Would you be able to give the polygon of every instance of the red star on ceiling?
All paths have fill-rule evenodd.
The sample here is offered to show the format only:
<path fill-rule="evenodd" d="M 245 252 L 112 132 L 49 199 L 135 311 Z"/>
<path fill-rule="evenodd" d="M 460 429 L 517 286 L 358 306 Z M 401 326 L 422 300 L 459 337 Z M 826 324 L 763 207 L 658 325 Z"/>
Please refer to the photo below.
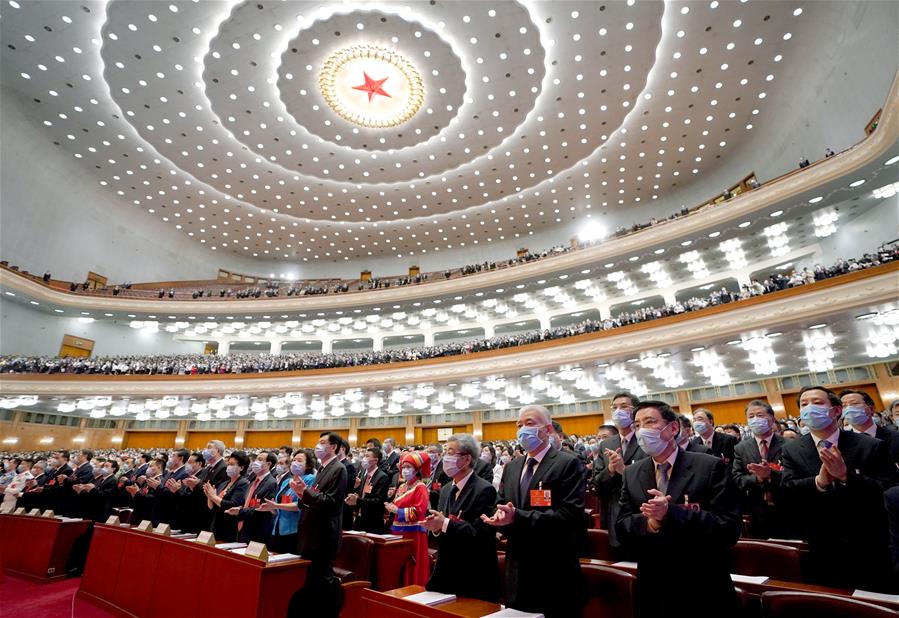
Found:
<path fill-rule="evenodd" d="M 354 89 L 362 91 L 367 93 L 369 104 L 375 95 L 381 95 L 387 97 L 391 97 L 390 94 L 383 90 L 382 85 L 386 82 L 388 78 L 377 80 L 372 79 L 367 73 L 363 72 L 365 84 L 351 87 Z"/>

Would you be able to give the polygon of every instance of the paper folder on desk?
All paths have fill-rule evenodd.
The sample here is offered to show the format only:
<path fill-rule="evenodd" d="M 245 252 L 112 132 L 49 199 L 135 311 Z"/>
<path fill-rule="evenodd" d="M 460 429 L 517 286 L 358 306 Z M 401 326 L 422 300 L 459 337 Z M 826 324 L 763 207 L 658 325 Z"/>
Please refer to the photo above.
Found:
<path fill-rule="evenodd" d="M 765 576 L 751 576 L 735 574 L 731 574 L 731 578 L 733 582 L 738 583 L 752 584 L 763 585 L 769 581 L 769 577 Z"/>
<path fill-rule="evenodd" d="M 448 594 L 430 591 L 426 591 L 404 597 L 404 600 L 413 602 L 429 606 L 433 606 L 454 601 L 457 599 L 456 595 L 452 594 Z"/>
<path fill-rule="evenodd" d="M 544 618 L 543 613 L 536 613 L 526 612 L 509 608 L 504 608 L 496 612 L 484 616 L 481 618 Z"/>

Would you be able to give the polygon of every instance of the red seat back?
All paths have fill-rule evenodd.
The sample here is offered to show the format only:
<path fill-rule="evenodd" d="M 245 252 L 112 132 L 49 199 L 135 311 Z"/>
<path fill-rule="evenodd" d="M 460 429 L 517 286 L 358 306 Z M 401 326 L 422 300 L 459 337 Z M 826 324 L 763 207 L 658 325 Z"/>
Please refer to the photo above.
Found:
<path fill-rule="evenodd" d="M 850 616 L 854 618 L 895 618 L 897 614 L 894 610 L 874 604 L 840 596 L 816 593 L 790 592 L 764 592 L 761 598 L 763 614 L 766 618 L 795 618 L 801 616 L 813 616 L 817 618 L 845 618 Z"/>
<path fill-rule="evenodd" d="M 636 577 L 624 571 L 610 567 L 598 565 L 581 563 L 581 571 L 584 577 L 588 594 L 587 602 L 583 612 L 583 616 L 613 616 L 617 618 L 634 618 L 634 593 Z"/>
<path fill-rule="evenodd" d="M 803 582 L 800 559 L 801 552 L 796 548 L 778 544 L 758 541 L 741 540 L 731 549 L 731 572 L 735 574 L 754 576 L 766 576 L 772 579 L 795 582 Z"/>

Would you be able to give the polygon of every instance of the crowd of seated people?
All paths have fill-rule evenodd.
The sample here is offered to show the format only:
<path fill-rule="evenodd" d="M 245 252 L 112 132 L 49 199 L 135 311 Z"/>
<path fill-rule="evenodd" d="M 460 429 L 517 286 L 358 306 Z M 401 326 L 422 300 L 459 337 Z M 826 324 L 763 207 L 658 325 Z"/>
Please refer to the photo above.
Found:
<path fill-rule="evenodd" d="M 238 374 L 337 368 L 410 361 L 468 354 L 497 349 L 503 349 L 612 329 L 712 307 L 814 282 L 882 264 L 899 258 L 899 247 L 873 254 L 865 254 L 861 259 L 839 260 L 828 268 L 822 265 L 795 270 L 790 274 L 775 273 L 762 281 L 753 280 L 738 292 L 725 289 L 712 290 L 704 297 L 694 297 L 659 307 L 642 307 L 600 320 L 587 319 L 573 325 L 466 341 L 443 343 L 425 347 L 393 348 L 384 350 L 322 353 L 286 353 L 278 355 L 239 353 L 219 356 L 207 355 L 181 355 L 86 357 L 50 357 L 0 356 L 0 373 L 59 373 L 120 375 L 124 374 L 169 375 Z"/>
<path fill-rule="evenodd" d="M 497 537 L 505 542 L 505 603 L 511 608 L 554 616 L 578 616 L 586 594 L 579 559 L 591 557 L 588 527 L 606 529 L 610 559 L 637 562 L 638 583 L 669 586 L 671 556 L 702 575 L 704 598 L 712 605 L 697 615 L 741 615 L 731 575 L 733 547 L 741 540 L 804 542 L 808 557 L 794 582 L 894 594 L 899 588 L 899 399 L 880 412 L 867 392 L 849 389 L 836 393 L 821 385 L 808 385 L 795 396 L 800 416 L 780 419 L 765 399 L 747 403 L 742 422 L 716 425 L 711 409 L 695 408 L 689 416 L 676 413 L 668 404 L 622 392 L 612 396 L 610 421 L 591 436 L 569 435 L 542 405 L 527 405 L 519 411 L 515 438 L 481 443 L 468 433 L 453 434 L 445 442 L 397 447 L 394 438 L 374 439 L 355 449 L 337 433 L 323 431 L 315 448 L 227 449 L 223 442 L 211 439 L 203 449 L 135 449 L 2 453 L 4 508 L 51 509 L 58 515 L 103 521 L 114 512 L 130 522 L 166 523 L 181 533 L 213 532 L 217 542 L 264 542 L 271 551 L 304 553 L 310 529 L 325 530 L 334 550 L 327 559 L 308 553 L 330 570 L 342 530 L 381 534 L 388 531 L 413 541 L 412 582 L 436 591 L 497 602 L 501 595 Z M 664 597 L 636 594 L 637 616 L 679 616 L 678 610 L 666 610 Z M 544 581 L 566 585 L 564 599 L 550 599 L 526 583 Z M 458 577 L 460 564 L 470 564 L 470 577 Z M 586 507 L 588 502 L 599 515 L 598 527 Z M 543 550 L 531 552 L 536 538 Z M 433 562 L 428 547 L 437 547 Z"/>

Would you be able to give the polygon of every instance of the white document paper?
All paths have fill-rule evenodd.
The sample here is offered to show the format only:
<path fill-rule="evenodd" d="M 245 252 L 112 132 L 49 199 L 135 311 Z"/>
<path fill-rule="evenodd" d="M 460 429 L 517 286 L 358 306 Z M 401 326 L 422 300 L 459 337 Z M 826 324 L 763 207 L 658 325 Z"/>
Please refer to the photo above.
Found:
<path fill-rule="evenodd" d="M 293 560 L 297 560 L 301 558 L 301 556 L 295 554 L 289 553 L 282 553 L 284 554 L 268 555 L 268 562 L 271 563 L 284 562 Z"/>
<path fill-rule="evenodd" d="M 536 613 L 526 612 L 509 608 L 504 608 L 496 612 L 484 616 L 481 618 L 544 618 L 543 613 Z"/>
<path fill-rule="evenodd" d="M 238 548 L 246 548 L 248 544 L 244 543 L 232 542 L 230 543 L 220 543 L 215 545 L 215 548 L 220 549 L 228 550 L 232 550 Z"/>
<path fill-rule="evenodd" d="M 881 593 L 857 589 L 852 593 L 851 597 L 862 600 L 879 601 L 886 601 L 899 604 L 899 595 Z"/>
<path fill-rule="evenodd" d="M 429 591 L 425 591 L 419 593 L 404 597 L 405 600 L 430 606 L 433 606 L 454 601 L 456 600 L 456 595 Z"/>
<path fill-rule="evenodd" d="M 612 564 L 611 566 L 618 567 L 636 569 L 638 566 L 637 562 L 627 561 L 620 561 Z"/>
<path fill-rule="evenodd" d="M 769 577 L 765 576 L 751 576 L 735 574 L 731 574 L 731 578 L 733 582 L 738 583 L 754 584 L 761 585 L 766 583 L 769 581 Z"/>

